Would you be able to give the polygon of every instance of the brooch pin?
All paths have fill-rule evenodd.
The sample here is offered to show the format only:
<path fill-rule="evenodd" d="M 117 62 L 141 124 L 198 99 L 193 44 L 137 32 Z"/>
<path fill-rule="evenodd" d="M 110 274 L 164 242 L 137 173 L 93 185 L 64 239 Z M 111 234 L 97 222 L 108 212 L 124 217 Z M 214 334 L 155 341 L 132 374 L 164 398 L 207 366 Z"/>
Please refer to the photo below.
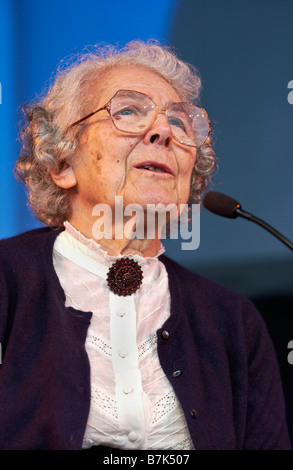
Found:
<path fill-rule="evenodd" d="M 137 262 L 129 258 L 121 258 L 116 261 L 109 269 L 107 276 L 107 282 L 109 287 L 111 291 L 120 296 L 127 296 L 132 294 L 138 290 L 142 282 L 143 276 L 141 267 L 139 266 Z"/>

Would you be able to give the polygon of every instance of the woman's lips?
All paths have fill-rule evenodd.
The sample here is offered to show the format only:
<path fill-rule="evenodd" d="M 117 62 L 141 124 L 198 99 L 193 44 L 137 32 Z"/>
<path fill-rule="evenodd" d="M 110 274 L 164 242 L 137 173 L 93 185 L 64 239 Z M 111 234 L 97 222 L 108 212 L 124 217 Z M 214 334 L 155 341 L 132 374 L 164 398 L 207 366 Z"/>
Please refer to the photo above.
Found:
<path fill-rule="evenodd" d="M 169 174 L 173 176 L 174 176 L 172 171 L 171 170 L 168 166 L 161 163 L 150 161 L 146 161 L 148 162 L 143 162 L 136 165 L 133 167 L 139 170 L 151 171 L 152 172 L 165 174 Z"/>

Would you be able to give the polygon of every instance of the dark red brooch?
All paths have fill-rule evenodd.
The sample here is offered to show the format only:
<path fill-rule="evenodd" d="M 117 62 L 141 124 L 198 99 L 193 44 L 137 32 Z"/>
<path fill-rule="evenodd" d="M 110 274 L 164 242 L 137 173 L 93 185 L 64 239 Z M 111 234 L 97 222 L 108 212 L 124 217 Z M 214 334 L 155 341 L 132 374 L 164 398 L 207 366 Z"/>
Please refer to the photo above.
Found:
<path fill-rule="evenodd" d="M 107 280 L 109 288 L 116 294 L 120 296 L 127 296 L 133 294 L 140 286 L 142 282 L 143 276 L 141 267 L 139 266 L 137 262 L 129 258 L 120 258 L 111 266 L 107 274 Z"/>

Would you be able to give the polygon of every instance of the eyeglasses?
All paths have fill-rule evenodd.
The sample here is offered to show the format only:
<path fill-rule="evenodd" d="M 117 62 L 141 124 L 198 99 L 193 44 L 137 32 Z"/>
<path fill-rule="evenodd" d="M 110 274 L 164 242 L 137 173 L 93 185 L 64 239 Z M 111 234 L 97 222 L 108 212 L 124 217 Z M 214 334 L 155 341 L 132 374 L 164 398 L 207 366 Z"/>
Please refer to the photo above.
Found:
<path fill-rule="evenodd" d="M 119 90 L 114 95 L 104 106 L 80 119 L 69 126 L 71 128 L 79 124 L 102 110 L 107 110 L 115 127 L 120 131 L 128 134 L 139 135 L 147 131 L 153 124 L 157 118 L 159 113 L 164 113 L 170 126 L 173 137 L 176 141 L 183 145 L 194 147 L 200 147 L 206 140 L 211 130 L 211 124 L 207 113 L 202 107 L 184 102 L 178 102 L 170 104 L 165 110 L 161 110 L 153 101 L 150 97 L 140 92 L 131 90 Z"/>

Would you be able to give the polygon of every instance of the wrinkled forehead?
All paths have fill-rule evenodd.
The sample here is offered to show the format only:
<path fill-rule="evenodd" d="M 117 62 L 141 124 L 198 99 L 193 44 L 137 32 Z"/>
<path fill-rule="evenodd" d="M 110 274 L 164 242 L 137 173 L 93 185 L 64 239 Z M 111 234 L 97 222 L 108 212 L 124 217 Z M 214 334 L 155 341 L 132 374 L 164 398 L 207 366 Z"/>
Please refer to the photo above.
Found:
<path fill-rule="evenodd" d="M 97 106 L 102 106 L 110 100 L 118 90 L 132 90 L 141 92 L 151 97 L 156 104 L 160 106 L 165 106 L 174 102 L 183 101 L 175 88 L 163 77 L 159 74 L 145 67 L 139 66 L 119 66 L 109 70 L 102 75 L 96 84 L 96 88 Z"/>

